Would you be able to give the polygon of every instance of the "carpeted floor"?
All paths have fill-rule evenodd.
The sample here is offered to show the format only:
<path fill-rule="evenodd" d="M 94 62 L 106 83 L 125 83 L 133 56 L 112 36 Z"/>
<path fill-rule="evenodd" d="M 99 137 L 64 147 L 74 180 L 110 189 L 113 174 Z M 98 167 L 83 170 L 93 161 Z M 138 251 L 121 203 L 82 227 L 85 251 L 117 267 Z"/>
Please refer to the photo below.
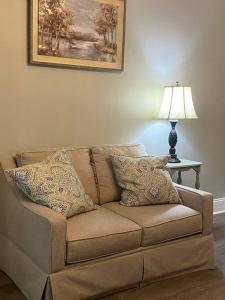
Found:
<path fill-rule="evenodd" d="M 104 298 L 104 300 L 179 300 L 225 300 L 225 214 L 215 216 L 214 222 L 215 251 L 218 268 L 219 269 L 197 272 L 155 283 L 141 289 L 131 290 Z M 25 298 L 14 284 L 7 276 L 0 272 L 0 300 L 27 300 Z"/>

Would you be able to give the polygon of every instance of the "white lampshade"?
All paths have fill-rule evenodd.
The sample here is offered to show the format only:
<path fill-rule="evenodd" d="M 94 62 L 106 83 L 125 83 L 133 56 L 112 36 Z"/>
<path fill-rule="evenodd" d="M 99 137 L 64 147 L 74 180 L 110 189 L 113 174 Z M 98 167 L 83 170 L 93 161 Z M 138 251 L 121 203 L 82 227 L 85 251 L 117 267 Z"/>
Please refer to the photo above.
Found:
<path fill-rule="evenodd" d="M 179 86 L 179 84 L 176 85 L 178 86 L 166 87 L 165 88 L 163 102 L 158 117 L 161 119 L 177 120 L 180 119 L 196 119 L 198 118 L 194 108 L 193 102 L 192 95 L 191 87 Z"/>

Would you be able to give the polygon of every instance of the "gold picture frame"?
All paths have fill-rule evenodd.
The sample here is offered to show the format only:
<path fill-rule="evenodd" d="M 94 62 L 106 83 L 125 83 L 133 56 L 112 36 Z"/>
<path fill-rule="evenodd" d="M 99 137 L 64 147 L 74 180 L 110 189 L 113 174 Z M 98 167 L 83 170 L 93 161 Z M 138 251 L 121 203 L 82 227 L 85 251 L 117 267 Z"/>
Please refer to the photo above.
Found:
<path fill-rule="evenodd" d="M 96 70 L 104 70 L 123 71 L 124 67 L 124 52 L 125 30 L 126 0 L 30 0 L 29 5 L 29 64 L 43 66 L 69 68 L 74 68 Z"/>

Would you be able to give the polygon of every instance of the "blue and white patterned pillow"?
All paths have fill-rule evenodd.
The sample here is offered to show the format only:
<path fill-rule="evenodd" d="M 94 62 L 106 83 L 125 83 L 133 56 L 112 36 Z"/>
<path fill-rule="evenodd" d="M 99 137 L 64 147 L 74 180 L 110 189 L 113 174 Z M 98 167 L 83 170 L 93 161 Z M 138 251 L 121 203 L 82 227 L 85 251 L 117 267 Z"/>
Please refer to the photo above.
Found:
<path fill-rule="evenodd" d="M 95 209 L 95 205 L 92 199 L 87 194 L 73 165 L 67 152 L 65 151 L 59 151 L 50 156 L 43 161 L 42 162 L 6 171 L 6 172 L 13 180 L 16 184 L 33 202 L 49 207 L 56 212 L 61 214 L 67 218 L 77 214 L 90 211 Z"/>

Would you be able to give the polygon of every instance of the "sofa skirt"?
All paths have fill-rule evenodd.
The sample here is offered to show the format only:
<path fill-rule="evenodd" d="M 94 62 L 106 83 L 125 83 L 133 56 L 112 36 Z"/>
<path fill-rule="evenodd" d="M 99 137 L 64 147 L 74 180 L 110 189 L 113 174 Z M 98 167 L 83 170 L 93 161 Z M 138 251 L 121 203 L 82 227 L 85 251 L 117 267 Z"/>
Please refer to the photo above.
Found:
<path fill-rule="evenodd" d="M 143 253 L 144 259 L 144 268 L 143 279 L 142 284 L 159 280 L 166 277 L 171 277 L 178 274 L 183 273 L 187 273 L 193 271 L 193 269 L 197 270 L 208 269 L 215 269 L 214 254 L 213 239 L 212 235 L 207 235 L 196 238 L 192 238 L 184 240 L 177 240 L 176 243 L 166 244 L 162 247 L 157 247 L 150 249 Z"/>
<path fill-rule="evenodd" d="M 17 285 L 29 300 L 71 300 L 94 299 L 117 292 L 124 289 L 136 286 L 143 285 L 168 277 L 194 271 L 214 268 L 213 236 L 209 235 L 205 236 L 199 235 L 149 247 L 142 248 L 105 258 L 83 263 L 66 266 L 63 270 L 52 274 L 45 274 L 21 251 L 7 239 L 0 235 L 1 252 L 0 259 L 0 267 Z"/>

